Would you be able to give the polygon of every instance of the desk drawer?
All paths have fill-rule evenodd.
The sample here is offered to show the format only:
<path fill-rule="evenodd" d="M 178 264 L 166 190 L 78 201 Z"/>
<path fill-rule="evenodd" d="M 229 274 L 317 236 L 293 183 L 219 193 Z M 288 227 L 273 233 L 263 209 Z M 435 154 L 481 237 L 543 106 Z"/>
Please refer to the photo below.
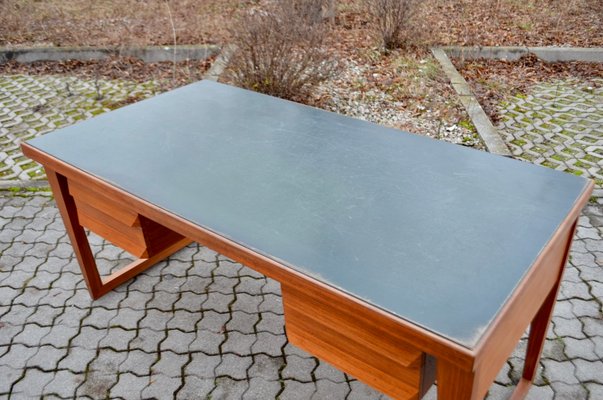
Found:
<path fill-rule="evenodd" d="M 420 399 L 433 383 L 435 379 L 435 364 L 430 356 L 373 326 L 368 326 L 347 310 L 343 302 L 339 304 L 335 298 L 326 298 L 317 293 L 282 284 L 282 291 L 285 319 L 286 332 L 290 342 L 309 352 L 393 398 L 398 399 Z"/>
<path fill-rule="evenodd" d="M 68 184 L 70 194 L 74 199 L 76 205 L 79 223 L 84 227 L 97 234 L 115 245 L 140 258 L 149 258 L 182 239 L 182 236 L 163 226 L 142 216 L 135 211 L 103 194 L 92 191 L 83 184 L 69 179 Z"/>

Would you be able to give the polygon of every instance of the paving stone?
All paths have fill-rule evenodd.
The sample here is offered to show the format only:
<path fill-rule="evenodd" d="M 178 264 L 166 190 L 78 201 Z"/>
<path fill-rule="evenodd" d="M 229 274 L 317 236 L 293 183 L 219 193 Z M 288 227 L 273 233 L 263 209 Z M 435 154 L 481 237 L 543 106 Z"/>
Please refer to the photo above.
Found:
<path fill-rule="evenodd" d="M 146 293 L 136 290 L 129 290 L 127 295 L 119 304 L 120 308 L 120 312 L 128 309 L 140 312 L 146 310 L 146 304 L 153 298 L 153 293 Z"/>
<path fill-rule="evenodd" d="M 118 375 L 105 375 L 94 373 L 89 374 L 80 386 L 76 390 L 75 398 L 81 398 L 87 396 L 93 399 L 106 398 L 111 388 L 117 383 Z"/>
<path fill-rule="evenodd" d="M 0 377 L 3 377 L 0 380 L 0 394 L 9 393 L 12 385 L 21 377 L 22 373 L 21 369 L 16 369 L 9 365 L 0 365 Z M 1 357 L 0 360 L 1 363 Z"/>
<path fill-rule="evenodd" d="M 319 399 L 332 400 L 345 399 L 348 393 L 349 393 L 350 389 L 347 382 L 340 383 L 336 383 L 329 380 L 318 380 L 316 383 L 317 391 L 313 394 L 312 399 L 320 400 Z"/>
<path fill-rule="evenodd" d="M 128 330 L 132 330 L 137 328 L 139 322 L 145 315 L 145 310 L 137 310 L 129 308 L 125 308 L 120 305 L 119 309 L 115 316 L 110 320 L 110 327 L 119 327 Z"/>
<path fill-rule="evenodd" d="M 66 325 L 58 322 L 50 328 L 50 332 L 40 341 L 41 346 L 47 344 L 59 348 L 64 348 L 68 346 L 71 340 L 77 336 L 79 332 L 79 327 Z"/>
<path fill-rule="evenodd" d="M 117 316 L 117 310 L 108 310 L 102 307 L 96 307 L 91 310 L 91 312 L 82 322 L 84 326 L 88 326 L 93 327 L 99 329 L 104 329 L 108 328 L 111 324 L 111 320 Z"/>
<path fill-rule="evenodd" d="M 198 330 L 195 339 L 190 343 L 189 348 L 190 351 L 201 351 L 207 354 L 219 354 L 221 345 L 226 339 L 224 333 L 219 333 L 213 332 L 209 330 Z"/>
<path fill-rule="evenodd" d="M 43 337 L 47 335 L 50 331 L 50 327 L 42 327 L 35 324 L 26 324 L 21 332 L 14 337 L 13 342 L 14 343 L 22 344 L 30 347 L 34 347 L 38 345 Z"/>
<path fill-rule="evenodd" d="M 260 315 L 261 320 L 259 322 L 255 327 L 258 331 L 262 331 L 269 332 L 276 335 L 281 335 L 285 334 L 284 319 L 282 315 L 278 315 L 270 312 L 265 312 Z"/>
<path fill-rule="evenodd" d="M 186 332 L 195 332 L 197 323 L 201 317 L 201 313 L 196 313 L 183 310 L 177 310 L 172 313 L 173 317 L 169 320 L 167 324 L 167 328 L 171 330 L 176 329 Z"/>
<path fill-rule="evenodd" d="M 603 399 L 603 385 L 601 385 L 594 383 L 586 383 L 585 386 L 589 393 L 588 399 L 590 400 Z"/>
<path fill-rule="evenodd" d="M 598 282 L 603 283 L 603 268 L 599 266 L 593 267 L 581 267 L 580 271 L 580 275 L 583 281 L 593 282 Z"/>
<path fill-rule="evenodd" d="M 603 318 L 592 318 L 586 317 L 581 319 L 584 326 L 584 333 L 589 336 L 599 336 L 603 337 Z"/>
<path fill-rule="evenodd" d="M 314 371 L 314 375 L 316 380 L 327 379 L 331 381 L 336 383 L 347 382 L 345 374 L 339 370 L 327 363 L 322 361 L 320 361 L 317 368 Z"/>
<path fill-rule="evenodd" d="M 576 299 L 590 300 L 591 296 L 589 291 L 589 287 L 583 282 L 576 283 L 565 281 L 563 281 L 560 290 L 560 294 L 558 297 L 560 300 L 565 299 Z"/>
<path fill-rule="evenodd" d="M 239 276 L 242 277 L 247 276 L 258 279 L 265 279 L 264 275 L 263 275 L 256 271 L 252 269 L 245 266 L 241 266 L 243 267 L 239 270 Z"/>
<path fill-rule="evenodd" d="M 138 376 L 146 376 L 151 374 L 151 368 L 159 359 L 159 353 L 149 353 L 135 349 L 127 351 L 127 358 L 119 366 L 120 373 L 132 373 Z"/>
<path fill-rule="evenodd" d="M 177 397 L 183 399 L 209 399 L 209 393 L 215 388 L 214 379 L 204 379 L 194 376 L 186 376 L 184 386 L 180 390 Z"/>
<path fill-rule="evenodd" d="M 593 343 L 594 343 L 594 350 L 596 355 L 601 359 L 603 359 L 603 337 L 599 336 L 597 336 L 590 338 Z"/>
<path fill-rule="evenodd" d="M 317 389 L 315 383 L 304 383 L 298 382 L 294 380 L 284 380 L 284 390 L 280 393 L 279 399 L 284 400 L 310 400 Z"/>
<path fill-rule="evenodd" d="M 248 390 L 249 382 L 245 381 L 246 380 L 240 381 L 234 380 L 227 377 L 218 377 L 215 382 L 215 389 L 210 394 L 210 398 L 223 399 L 241 399 L 244 393 Z"/>
<path fill-rule="evenodd" d="M 240 271 L 243 267 L 241 264 L 230 261 L 219 260 L 217 267 L 214 265 L 213 272 L 214 275 L 219 275 L 229 277 L 238 277 Z M 218 254 L 212 252 L 214 258 L 211 259 L 212 254 L 205 256 L 206 257 L 201 256 L 201 258 L 207 261 L 214 261 Z"/>
<path fill-rule="evenodd" d="M 229 332 L 227 340 L 223 343 L 221 347 L 222 353 L 233 353 L 240 356 L 248 356 L 252 354 L 251 349 L 253 343 L 257 340 L 257 336 L 254 334 L 245 334 L 235 331 Z"/>
<path fill-rule="evenodd" d="M 207 300 L 203 303 L 202 308 L 205 310 L 210 310 L 219 313 L 229 313 L 229 305 L 235 301 L 234 295 L 230 294 L 225 294 L 217 292 L 209 292 L 208 295 Z"/>
<path fill-rule="evenodd" d="M 580 359 L 577 359 L 572 361 L 576 368 L 575 371 L 575 375 L 580 382 L 595 382 L 603 385 L 603 360 L 601 359 L 594 361 L 588 361 Z"/>
<path fill-rule="evenodd" d="M 277 381 L 280 379 L 279 372 L 285 365 L 284 357 L 272 357 L 262 354 L 253 354 L 253 363 L 248 372 L 250 378 L 258 377 L 270 381 Z"/>
<path fill-rule="evenodd" d="M 573 252 L 572 251 L 570 261 L 574 266 L 581 267 L 585 266 L 590 267 L 598 267 L 595 261 L 595 257 L 592 253 L 584 252 L 581 253 Z"/>
<path fill-rule="evenodd" d="M 110 390 L 110 394 L 111 398 L 120 397 L 126 399 L 141 399 L 142 392 L 149 384 L 150 378 L 145 376 L 139 376 L 129 373 L 119 374 L 119 380 Z"/>
<path fill-rule="evenodd" d="M 185 364 L 189 362 L 188 357 L 180 355 L 170 351 L 161 351 L 159 359 L 157 363 L 152 366 L 152 371 L 154 376 L 159 375 L 175 378 L 182 376 L 182 369 Z"/>
<path fill-rule="evenodd" d="M 573 384 L 577 384 L 579 383 L 575 375 L 575 366 L 569 361 L 558 362 L 553 360 L 546 359 L 541 361 L 544 366 L 544 374 L 550 382 L 560 382 L 572 385 Z"/>
<path fill-rule="evenodd" d="M 230 320 L 226 325 L 226 329 L 230 331 L 230 330 L 237 331 L 244 334 L 253 334 L 255 331 L 255 326 L 259 320 L 259 315 L 255 313 L 250 314 L 240 311 L 234 311 Z"/>
<path fill-rule="evenodd" d="M 12 391 L 18 394 L 24 398 L 38 398 L 43 394 L 44 388 L 52 378 L 52 374 L 48 374 L 32 368 L 33 369 L 26 369 L 24 377 L 14 385 Z"/>
<path fill-rule="evenodd" d="M 111 349 L 103 348 L 97 352 L 97 355 L 89 365 L 89 368 L 93 375 L 100 376 L 117 376 L 120 366 L 127 358 L 127 352 L 117 352 Z"/>
<path fill-rule="evenodd" d="M 84 380 L 84 374 L 79 374 L 66 370 L 62 370 L 55 372 L 48 384 L 44 388 L 45 399 L 47 395 L 53 394 L 63 398 L 72 398 L 75 394 L 76 388 L 81 385 Z"/>
<path fill-rule="evenodd" d="M 260 278 L 254 278 L 247 276 L 241 276 L 239 285 L 237 287 L 237 293 L 246 293 L 250 295 L 260 295 L 263 293 L 262 290 L 266 283 L 266 279 L 264 277 Z"/>
<path fill-rule="evenodd" d="M 558 361 L 566 361 L 567 358 L 564 352 L 564 340 L 560 338 L 556 338 L 552 340 L 547 339 L 543 348 L 542 357 Z"/>
<path fill-rule="evenodd" d="M 217 367 L 222 361 L 220 355 L 208 355 L 199 352 L 191 354 L 192 359 L 190 363 L 185 366 L 185 372 L 187 376 L 192 375 L 204 379 L 214 379 L 217 375 L 215 371 Z"/>
<path fill-rule="evenodd" d="M 75 346 L 84 348 L 94 350 L 98 347 L 100 340 L 107 335 L 108 329 L 98 329 L 91 326 L 83 326 L 80 331 L 78 335 L 72 339 L 71 344 Z"/>
<path fill-rule="evenodd" d="M 252 349 L 253 353 L 264 353 L 271 356 L 275 357 L 281 355 L 283 346 L 286 344 L 287 340 L 284 335 L 274 335 L 270 333 L 266 332 L 257 333 L 258 340 L 253 344 Z"/>
<path fill-rule="evenodd" d="M 259 306 L 259 312 L 271 312 L 278 315 L 283 315 L 283 310 L 282 299 L 279 295 L 271 294 L 265 294 L 263 297 L 263 302 Z"/>
<path fill-rule="evenodd" d="M 140 329 L 136 337 L 129 342 L 130 349 L 138 349 L 150 353 L 158 351 L 160 344 L 166 337 L 165 331 L 158 331 L 151 329 Z"/>
<path fill-rule="evenodd" d="M 58 366 L 59 369 L 66 369 L 71 371 L 75 373 L 85 373 L 88 365 L 96 358 L 97 354 L 95 349 L 82 348 L 78 347 L 74 347 L 69 349 L 69 353 L 66 357 L 59 361 Z"/>
<path fill-rule="evenodd" d="M 262 399 L 276 399 L 278 394 L 281 390 L 281 385 L 279 382 L 268 380 L 263 379 L 258 377 L 254 377 L 249 380 L 249 388 L 244 394 L 242 398 L 251 400 Z"/>
<path fill-rule="evenodd" d="M 580 384 L 570 385 L 560 382 L 552 382 L 551 387 L 555 393 L 554 398 L 556 400 L 566 400 L 585 399 L 588 397 L 588 393 L 586 389 Z"/>
<path fill-rule="evenodd" d="M 282 377 L 286 379 L 293 379 L 300 382 L 311 382 L 314 380 L 312 374 L 317 365 L 316 359 L 310 358 L 302 358 L 298 356 L 294 355 L 288 355 L 286 358 L 286 366 L 282 372 Z"/>
<path fill-rule="evenodd" d="M 166 313 L 166 315 L 174 310 L 175 304 L 179 299 L 180 295 L 177 293 L 172 293 L 163 291 L 159 291 L 155 290 L 153 298 L 145 305 L 147 310 L 151 309 L 155 309 L 162 312 Z"/>
<path fill-rule="evenodd" d="M 225 276 L 219 275 L 215 275 L 212 282 L 207 288 L 208 292 L 216 292 L 224 294 L 229 295 L 234 292 L 234 288 L 239 284 L 239 278 L 233 278 Z"/>
<path fill-rule="evenodd" d="M 594 342 L 590 339 L 582 339 L 580 340 L 568 337 L 564 339 L 565 345 L 565 352 L 568 358 L 571 359 L 580 358 L 591 361 L 595 361 L 599 358 L 595 352 L 595 346 Z"/>
<path fill-rule="evenodd" d="M 228 376 L 234 379 L 242 380 L 247 378 L 247 371 L 251 365 L 253 361 L 250 356 L 239 356 L 235 354 L 224 354 L 222 357 L 222 361 L 217 367 L 215 372 L 217 376 Z"/>
<path fill-rule="evenodd" d="M 184 332 L 175 329 L 171 329 L 167 331 L 167 336 L 164 341 L 161 342 L 160 346 L 162 351 L 167 350 L 177 353 L 181 354 L 185 354 L 189 352 L 189 347 L 191 343 L 195 340 L 196 336 L 196 332 Z"/>
<path fill-rule="evenodd" d="M 549 386 L 532 386 L 529 391 L 525 399 L 526 400 L 553 400 L 555 395 L 553 389 Z"/>
<path fill-rule="evenodd" d="M 181 293 L 191 292 L 190 294 L 200 295 L 201 294 L 205 294 L 210 286 L 213 280 L 211 277 L 206 277 L 195 275 L 191 275 L 186 278 L 186 280 L 180 288 Z M 196 300 L 200 299 L 196 296 L 189 296 L 193 299 L 190 302 L 192 310 L 197 310 L 201 303 Z M 205 300 L 205 298 L 201 298 L 201 300 Z"/>
<path fill-rule="evenodd" d="M 573 337 L 579 339 L 586 337 L 582 330 L 582 323 L 577 318 L 571 319 L 558 318 L 553 321 L 554 326 L 553 329 L 556 335 L 560 337 L 564 337 L 568 336 Z"/>
<path fill-rule="evenodd" d="M 172 318 L 172 314 L 168 312 L 163 312 L 159 310 L 155 309 L 148 309 L 145 316 L 139 321 L 139 328 L 145 328 L 158 331 L 164 331 L 167 327 L 168 321 Z"/>
<path fill-rule="evenodd" d="M 233 311 L 240 311 L 245 312 L 249 314 L 257 314 L 259 309 L 259 305 L 263 300 L 260 295 L 256 295 L 245 293 L 237 293 L 236 301 L 232 304 L 231 309 Z M 237 291 L 240 289 L 237 287 Z"/>
<path fill-rule="evenodd" d="M 132 341 L 136 335 L 136 331 L 132 330 L 126 330 L 119 327 L 111 327 L 107 332 L 106 336 L 102 338 L 99 342 L 99 347 L 108 347 L 113 349 L 117 351 L 128 351 L 130 341 Z"/>
<path fill-rule="evenodd" d="M 0 357 L 0 366 L 10 366 L 16 369 L 24 369 L 25 366 L 28 359 L 32 357 L 37 351 L 37 347 L 29 347 L 19 344 L 12 344 L 10 347 L 8 352 L 4 354 Z"/>
<path fill-rule="evenodd" d="M 67 349 L 59 349 L 49 345 L 43 345 L 38 347 L 37 348 L 37 352 L 32 357 L 27 360 L 26 366 L 27 368 L 34 367 L 47 371 L 53 370 L 57 368 L 59 361 L 63 359 L 67 354 Z"/>
<path fill-rule="evenodd" d="M 226 329 L 226 324 L 230 318 L 230 315 L 227 313 L 219 313 L 212 310 L 204 311 L 203 312 L 202 318 L 198 321 L 197 326 L 197 330 L 208 330 L 217 333 L 223 333 Z"/>
<path fill-rule="evenodd" d="M 161 281 L 155 286 L 155 291 L 156 297 L 161 292 L 165 292 L 177 295 L 176 296 L 176 300 L 169 303 L 172 304 L 178 299 L 181 287 L 187 280 L 183 277 L 177 277 L 172 274 L 169 264 L 164 271 L 170 271 L 167 273 L 163 274 Z"/>
<path fill-rule="evenodd" d="M 22 305 L 17 304 L 10 307 L 8 311 L 0 317 L 0 322 L 5 323 L 3 324 L 21 325 L 25 324 L 30 315 L 34 313 L 36 309 L 31 307 L 27 307 Z M 2 341 L 0 338 L 0 342 Z M 0 335 L 1 336 L 5 335 Z"/>
<path fill-rule="evenodd" d="M 283 349 L 283 354 L 287 356 L 290 355 L 297 355 L 298 357 L 305 358 L 314 358 L 312 355 L 294 345 L 290 344 L 292 343 L 287 343 Z"/>

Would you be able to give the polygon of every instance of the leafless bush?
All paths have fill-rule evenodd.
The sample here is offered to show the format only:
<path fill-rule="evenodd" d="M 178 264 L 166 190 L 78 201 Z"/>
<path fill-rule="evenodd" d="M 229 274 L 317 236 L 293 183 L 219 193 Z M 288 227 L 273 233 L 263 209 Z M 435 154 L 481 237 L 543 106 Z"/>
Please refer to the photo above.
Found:
<path fill-rule="evenodd" d="M 364 0 L 369 13 L 373 16 L 376 27 L 384 48 L 389 50 L 403 46 L 409 38 L 411 33 L 411 22 L 417 10 L 419 0 Z"/>
<path fill-rule="evenodd" d="M 323 0 L 281 0 L 271 12 L 256 12 L 243 18 L 238 29 L 232 32 L 233 42 L 237 49 L 230 61 L 228 70 L 230 79 L 239 86 L 283 98 L 303 101 L 319 83 L 329 78 L 334 71 L 335 63 L 330 54 L 323 48 L 327 29 L 321 18 Z"/>

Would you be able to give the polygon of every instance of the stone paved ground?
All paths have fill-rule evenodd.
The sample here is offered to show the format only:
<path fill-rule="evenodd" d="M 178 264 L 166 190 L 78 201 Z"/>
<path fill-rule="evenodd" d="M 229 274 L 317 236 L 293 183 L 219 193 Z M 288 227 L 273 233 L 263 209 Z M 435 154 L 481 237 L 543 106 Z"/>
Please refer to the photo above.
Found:
<path fill-rule="evenodd" d="M 260 399 L 378 399 L 383 396 L 286 342 L 280 289 L 277 283 L 198 245 L 188 247 L 93 303 L 88 296 L 60 217 L 50 197 L 37 194 L 23 197 L 6 194 L 0 198 L 0 378 L 0 398 L 22 399 L 37 398 L 99 398 Z M 603 279 L 603 212 L 599 206 L 589 205 L 582 218 L 557 305 L 536 384 L 528 398 L 534 400 L 561 399 L 603 399 L 603 321 L 602 317 Z M 505 399 L 519 378 L 526 341 L 522 341 L 501 372 L 492 390 L 491 399 Z M 91 235 L 95 255 L 105 272 L 127 263 L 127 254 Z"/>
<path fill-rule="evenodd" d="M 153 95 L 157 86 L 152 82 L 141 84 L 130 81 L 81 79 L 74 77 L 14 75 L 10 76 L 0 76 L 0 181 L 15 179 L 24 180 L 43 179 L 44 175 L 39 166 L 22 155 L 19 148 L 20 141 L 29 139 L 47 132 L 105 112 L 120 106 L 125 101 L 139 100 Z"/>
<path fill-rule="evenodd" d="M 595 78 L 588 83 L 575 79 L 544 83 L 534 86 L 529 94 L 512 97 L 508 103 L 501 106 L 499 110 L 502 120 L 498 127 L 515 157 L 537 164 L 591 178 L 597 181 L 597 188 L 595 195 L 599 204 L 603 204 L 603 78 Z"/>

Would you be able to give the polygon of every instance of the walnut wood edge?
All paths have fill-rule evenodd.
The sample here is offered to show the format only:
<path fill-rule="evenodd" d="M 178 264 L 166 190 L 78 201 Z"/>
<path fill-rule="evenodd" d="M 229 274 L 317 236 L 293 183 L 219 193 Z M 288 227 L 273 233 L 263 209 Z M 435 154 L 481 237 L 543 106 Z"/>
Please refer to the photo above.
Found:
<path fill-rule="evenodd" d="M 409 344 L 439 359 L 446 360 L 450 363 L 466 370 L 472 369 L 474 362 L 474 351 L 427 330 L 366 303 L 346 293 L 340 291 L 307 275 L 301 273 L 282 263 L 258 253 L 235 242 L 197 225 L 146 201 L 141 199 L 94 176 L 70 165 L 24 142 L 22 148 L 24 154 L 30 158 L 52 169 L 69 178 L 87 182 L 91 187 L 104 193 L 136 210 L 146 217 L 155 221 L 180 234 L 214 250 L 263 274 L 280 282 L 287 282 L 292 285 L 298 282 L 309 282 L 320 289 L 341 297 L 362 307 L 366 313 L 374 313 L 390 321 Z"/>
<path fill-rule="evenodd" d="M 532 266 L 523 278 L 487 329 L 475 347 L 475 371 L 477 371 L 475 390 L 479 398 L 483 397 L 505 361 L 512 352 L 520 338 L 548 298 L 553 295 L 553 306 L 568 257 L 578 219 L 583 208 L 588 201 L 594 186 L 593 181 L 589 180 L 580 196 L 576 201 L 566 217 L 559 226 L 534 262 Z M 514 399 L 521 399 L 528 392 L 531 381 L 523 379 L 515 390 Z"/>

